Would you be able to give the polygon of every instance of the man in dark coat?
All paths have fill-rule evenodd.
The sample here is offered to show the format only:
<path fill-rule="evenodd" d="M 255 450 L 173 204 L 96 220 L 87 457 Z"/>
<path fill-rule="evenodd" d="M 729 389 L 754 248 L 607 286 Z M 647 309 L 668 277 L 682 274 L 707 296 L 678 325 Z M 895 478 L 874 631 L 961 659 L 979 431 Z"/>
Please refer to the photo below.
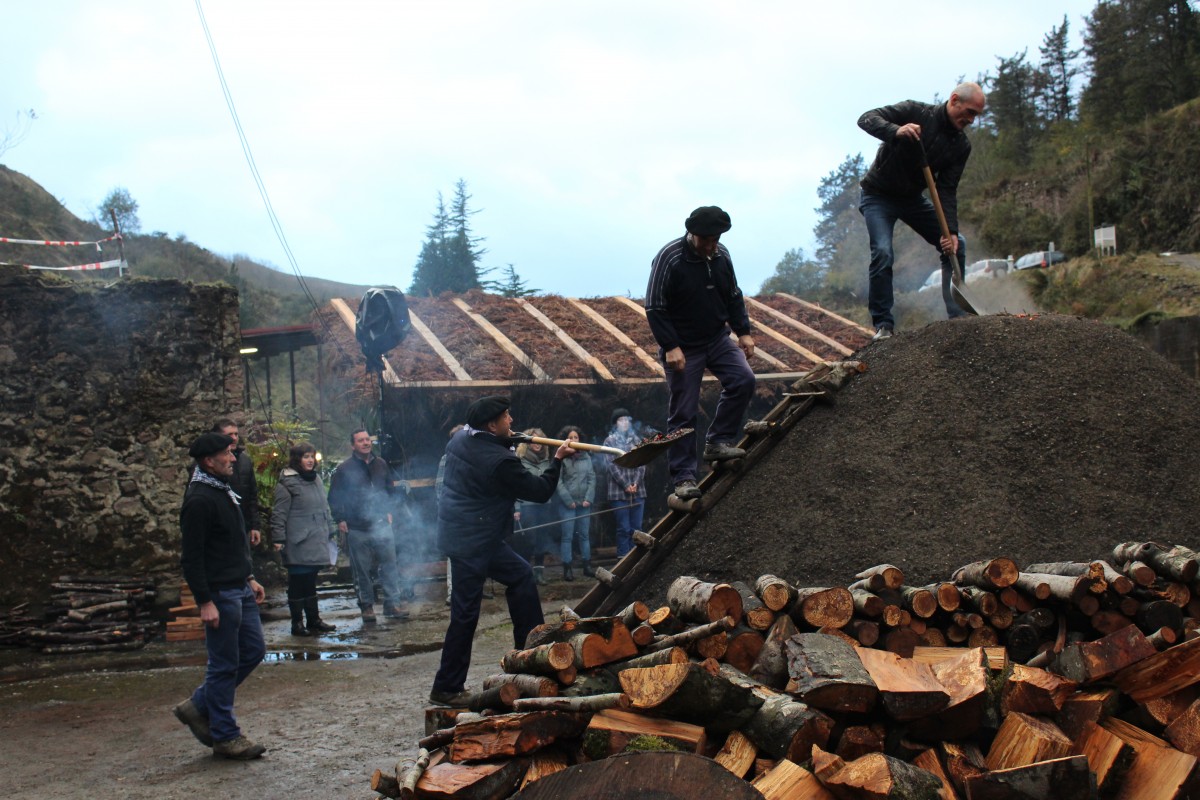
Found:
<path fill-rule="evenodd" d="M 251 546 L 256 548 L 261 540 L 261 520 L 258 504 L 257 482 L 252 460 L 241 443 L 239 425 L 231 419 L 226 418 L 216 421 L 211 430 L 232 438 L 234 443 L 235 466 L 230 484 L 240 497 L 242 512 Z"/>
<path fill-rule="evenodd" d="M 236 689 L 265 657 L 264 637 L 258 606 L 266 599 L 264 590 L 251 573 L 250 546 L 238 498 L 229 483 L 234 473 L 234 439 L 213 431 L 200 436 L 188 451 L 197 463 L 184 497 L 180 518 L 182 537 L 181 565 L 185 579 L 197 603 L 206 634 L 207 664 L 205 679 L 189 698 L 174 708 L 175 715 L 201 743 L 212 747 L 215 756 L 243 760 L 259 758 L 266 750 L 243 735 L 233 714 Z"/>
<path fill-rule="evenodd" d="M 949 291 L 952 274 L 951 257 L 958 260 L 960 276 L 965 266 L 965 239 L 958 233 L 957 188 L 972 148 L 964 130 L 984 111 L 986 99 L 978 83 L 964 83 L 955 88 L 947 102 L 936 106 L 911 100 L 867 111 L 859 118 L 858 126 L 882 142 L 863 182 L 859 210 L 863 214 L 870 240 L 871 258 L 869 268 L 868 304 L 876 340 L 890 337 L 894 329 L 892 280 L 894 259 L 892 241 L 896 220 L 902 221 L 939 250 L 942 268 L 942 294 L 949 318 L 965 315 Z M 951 235 L 944 238 L 932 201 L 923 195 L 926 185 L 922 166 L 928 163 Z"/>
<path fill-rule="evenodd" d="M 738 286 L 728 249 L 718 241 L 731 227 L 730 215 L 716 205 L 696 208 L 685 221 L 686 235 L 666 244 L 653 259 L 645 303 L 648 323 L 659 346 L 669 393 L 667 424 L 669 432 L 696 427 L 704 371 L 710 371 L 721 383 L 721 394 L 705 439 L 703 459 L 710 462 L 744 457 L 745 452 L 734 444 L 755 389 L 755 376 L 747 361 L 754 353 L 755 344 L 742 292 Z M 669 470 L 676 497 L 694 500 L 702 495 L 697 483 L 699 464 L 695 434 L 677 438 L 668 452 Z M 736 344 L 729 338 L 730 330 L 737 336 Z"/>
<path fill-rule="evenodd" d="M 464 688 L 471 657 L 472 641 L 477 625 L 485 580 L 489 577 L 507 587 L 506 598 L 513 625 L 514 647 L 522 648 L 530 631 L 544 620 L 531 566 L 504 541 L 513 531 L 514 501 L 546 502 L 555 494 L 563 459 L 574 452 L 567 443 L 558 448 L 549 467 L 539 476 L 525 470 L 512 448 L 512 421 L 509 398 L 492 396 L 475 401 L 468 410 L 466 426 L 452 437 L 447 447 L 441 497 L 438 506 L 438 548 L 450 559 L 453 576 L 450 622 L 443 645 L 441 661 L 429 698 L 432 703 L 462 707 L 470 695 Z"/>

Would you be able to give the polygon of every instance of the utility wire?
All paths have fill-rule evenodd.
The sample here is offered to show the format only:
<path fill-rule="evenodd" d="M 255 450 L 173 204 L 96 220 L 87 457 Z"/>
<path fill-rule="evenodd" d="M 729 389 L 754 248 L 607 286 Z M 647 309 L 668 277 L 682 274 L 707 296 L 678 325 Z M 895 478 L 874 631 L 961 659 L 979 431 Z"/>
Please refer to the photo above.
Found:
<path fill-rule="evenodd" d="M 223 94 L 238 136 L 239 142 L 251 174 L 258 189 L 270 222 L 290 266 L 305 297 L 313 308 L 315 315 L 331 341 L 344 358 L 353 363 L 354 359 L 342 347 L 333 333 L 320 310 L 318 303 L 309 288 L 300 270 L 269 197 L 265 183 L 258 169 L 251 150 L 249 142 L 241 123 L 228 85 L 224 75 L 215 45 L 203 11 L 201 0 L 195 0 L 195 4 Z"/>

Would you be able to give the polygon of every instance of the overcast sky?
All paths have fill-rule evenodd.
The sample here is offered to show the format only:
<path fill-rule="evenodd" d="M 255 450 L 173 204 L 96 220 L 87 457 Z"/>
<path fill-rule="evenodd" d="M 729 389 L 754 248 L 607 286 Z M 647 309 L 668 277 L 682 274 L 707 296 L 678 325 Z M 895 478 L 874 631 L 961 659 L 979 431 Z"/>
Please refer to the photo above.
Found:
<path fill-rule="evenodd" d="M 571 296 L 644 295 L 650 260 L 662 244 L 682 234 L 684 217 L 697 205 L 719 204 L 731 214 L 734 228 L 725 236 L 742 286 L 753 294 L 788 249 L 812 252 L 817 184 L 850 153 L 872 157 L 877 143 L 855 126 L 863 110 L 904 99 L 946 98 L 960 75 L 973 79 L 1026 47 L 1035 63 L 1043 36 L 1066 15 L 1076 48 L 1095 0 L 1043 0 L 817 3 L 781 2 L 406 2 L 203 0 L 203 10 L 245 133 L 279 219 L 303 274 L 406 289 L 440 190 L 449 199 L 460 176 L 469 182 L 476 234 L 486 239 L 485 267 L 512 264 L 533 289 Z M 289 268 L 249 172 L 193 0 L 44 0 L 5 4 L 0 93 L 0 134 L 16 129 L 20 110 L 37 113 L 24 140 L 0 157 L 0 162 L 33 178 L 77 215 L 87 219 L 112 188 L 124 186 L 138 202 L 143 231 L 180 235 L 220 255 L 242 254 L 283 269 Z"/>

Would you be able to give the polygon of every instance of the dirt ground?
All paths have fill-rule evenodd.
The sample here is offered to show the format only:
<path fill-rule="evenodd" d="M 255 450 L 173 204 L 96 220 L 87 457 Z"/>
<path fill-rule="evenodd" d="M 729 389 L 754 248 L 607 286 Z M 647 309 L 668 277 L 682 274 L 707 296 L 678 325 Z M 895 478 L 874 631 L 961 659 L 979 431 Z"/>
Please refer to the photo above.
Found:
<path fill-rule="evenodd" d="M 935 323 L 868 346 L 857 354 L 869 367 L 825 405 L 818 406 L 719 502 L 638 590 L 637 598 L 653 604 L 663 601 L 670 582 L 678 575 L 752 582 L 770 572 L 802 586 L 846 585 L 857 572 L 881 562 L 904 568 L 912 586 L 949 578 L 955 568 L 979 559 L 1007 556 L 1019 562 L 1106 558 L 1118 542 L 1149 539 L 1198 547 L 1194 515 L 1200 499 L 1194 461 L 1200 449 L 1200 397 L 1196 382 L 1126 333 L 1096 322 L 1044 314 L 1036 317 L 990 316 Z"/>
<path fill-rule="evenodd" d="M 372 798 L 368 783 L 373 769 L 391 769 L 400 757 L 414 753 L 424 729 L 423 713 L 438 660 L 448 614 L 435 585 L 427 585 L 411 622 L 382 624 L 364 632 L 347 590 L 322 597 L 323 616 L 340 630 L 318 640 L 291 638 L 281 596 L 269 596 L 264 621 L 269 657 L 240 688 L 235 712 L 245 733 L 270 748 L 264 758 L 250 763 L 214 759 L 170 713 L 174 704 L 187 697 L 203 676 L 203 643 L 153 643 L 135 654 L 52 661 L 6 650 L 0 678 L 0 796 L 9 799 L 77 797 L 163 800 L 173 798 Z M 485 602 L 468 681 L 477 688 L 483 677 L 498 671 L 499 658 L 513 645 L 501 588 L 494 599 Z M 583 583 L 549 585 L 541 592 L 548 617 L 585 590 Z"/>

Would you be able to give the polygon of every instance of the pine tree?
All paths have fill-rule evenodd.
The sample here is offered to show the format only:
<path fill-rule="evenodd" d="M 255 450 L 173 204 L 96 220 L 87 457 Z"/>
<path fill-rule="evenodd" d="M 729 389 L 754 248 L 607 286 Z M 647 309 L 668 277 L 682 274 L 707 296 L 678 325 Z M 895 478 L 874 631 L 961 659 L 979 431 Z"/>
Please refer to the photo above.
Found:
<path fill-rule="evenodd" d="M 409 294 L 420 295 L 434 295 L 451 290 L 450 285 L 447 252 L 447 241 L 451 232 L 450 218 L 446 210 L 443 198 L 439 191 L 436 211 L 433 220 L 426 228 L 426 238 L 414 269 L 413 281 L 409 289 Z"/>
<path fill-rule="evenodd" d="M 503 271 L 503 279 L 498 281 L 484 281 L 484 288 L 508 298 L 516 298 L 533 296 L 537 294 L 539 290 L 528 287 L 528 282 L 520 278 L 513 264 L 509 263 Z"/>
<path fill-rule="evenodd" d="M 469 197 L 465 180 L 460 179 L 456 185 L 454 198 L 448 211 L 440 191 L 433 221 L 427 228 L 427 235 L 414 270 L 413 282 L 409 290 L 411 294 L 435 295 L 444 292 L 461 293 L 482 286 L 482 273 L 479 267 L 479 260 L 486 251 L 479 246 L 483 239 L 473 236 L 468 219 L 477 212 L 469 208 Z"/>
<path fill-rule="evenodd" d="M 996 75 L 986 77 L 989 116 L 991 127 L 996 131 L 997 147 L 1006 159 L 1021 165 L 1027 165 L 1034 141 L 1042 129 L 1037 107 L 1037 100 L 1039 89 L 1038 72 L 1026 59 L 1026 50 L 1007 58 L 1000 58 Z"/>
<path fill-rule="evenodd" d="M 1047 33 L 1039 50 L 1042 60 L 1039 66 L 1039 103 L 1041 117 L 1052 123 L 1065 122 L 1073 117 L 1074 103 L 1071 88 L 1073 80 L 1081 71 L 1074 63 L 1082 51 L 1069 49 L 1069 22 L 1064 14 L 1063 24 Z"/>

